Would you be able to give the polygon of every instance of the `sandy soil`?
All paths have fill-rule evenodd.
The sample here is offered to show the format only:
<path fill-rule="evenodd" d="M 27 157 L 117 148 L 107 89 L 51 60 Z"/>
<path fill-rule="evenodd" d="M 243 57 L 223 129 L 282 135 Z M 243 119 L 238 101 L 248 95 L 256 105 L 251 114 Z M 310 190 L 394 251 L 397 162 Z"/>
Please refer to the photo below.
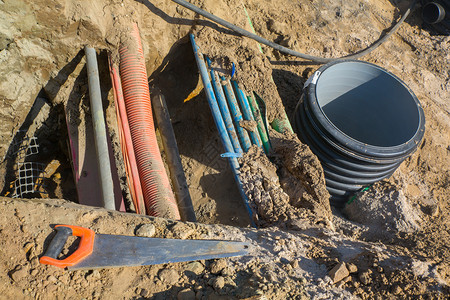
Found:
<path fill-rule="evenodd" d="M 292 135 L 271 133 L 274 151 L 267 156 L 252 150 L 243 161 L 246 190 L 260 216 L 261 230 L 248 229 L 249 221 L 227 162 L 219 156 L 223 151 L 203 92 L 185 102 L 199 84 L 199 76 L 187 34 L 193 32 L 202 51 L 211 58 L 215 67 L 229 69 L 232 62 L 236 64 L 238 78 L 247 91 L 256 91 L 267 103 L 269 121 L 292 114 L 306 80 L 319 65 L 286 56 L 263 45 L 261 53 L 256 42 L 239 36 L 169 1 L 148 1 L 116 0 L 86 1 L 0 0 L 0 159 L 0 189 L 3 196 L 11 197 L 10 183 L 14 180 L 17 157 L 10 157 L 14 142 L 27 136 L 37 136 L 41 152 L 27 160 L 45 163 L 47 184 L 40 200 L 1 199 L 0 235 L 3 258 L 0 263 L 1 298 L 102 298 L 212 299 L 361 298 L 445 298 L 449 295 L 450 273 L 450 170 L 449 37 L 430 34 L 421 28 L 420 9 L 414 12 L 388 41 L 363 59 L 384 67 L 402 79 L 418 96 L 426 115 L 426 136 L 416 152 L 390 177 L 357 196 L 357 204 L 376 203 L 342 211 L 329 208 L 321 167 L 314 155 Z M 167 101 L 199 224 L 182 223 L 107 211 L 76 205 L 76 195 L 66 142 L 67 136 L 64 109 L 72 106 L 75 120 L 89 114 L 83 46 L 88 44 L 98 49 L 104 107 L 116 155 L 119 148 L 110 80 L 107 74 L 106 51 L 111 51 L 116 60 L 118 43 L 124 39 L 132 22 L 137 22 L 141 31 L 150 85 L 161 90 Z M 42 254 L 53 224 L 68 223 L 89 227 L 100 233 L 134 235 L 142 224 L 154 224 L 157 237 L 230 239 L 249 241 L 253 246 L 248 256 L 234 259 L 82 272 L 71 272 L 40 265 L 36 260 Z M 347 55 L 366 47 L 378 39 L 382 31 L 391 26 L 410 1 L 330 1 L 248 0 L 245 5 L 257 34 L 301 52 L 328 57 Z M 191 2 L 250 31 L 242 0 L 195 1 Z M 131 211 L 120 154 L 116 156 L 124 196 Z M 343 262 L 345 277 L 335 283 L 334 267 Z M 373 218 L 361 216 L 362 211 Z M 199 223 L 232 225 L 204 225 Z"/>

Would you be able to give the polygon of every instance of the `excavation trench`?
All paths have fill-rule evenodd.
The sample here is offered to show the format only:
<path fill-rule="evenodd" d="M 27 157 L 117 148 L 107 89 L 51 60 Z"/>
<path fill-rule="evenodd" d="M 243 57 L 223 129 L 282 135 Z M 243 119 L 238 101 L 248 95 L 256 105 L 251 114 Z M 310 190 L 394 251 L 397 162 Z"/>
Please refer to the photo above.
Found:
<path fill-rule="evenodd" d="M 81 51 L 66 67 L 58 72 L 68 79 L 62 83 L 55 80 L 50 80 L 39 93 L 26 117 L 9 146 L 3 169 L 5 182 L 2 192 L 4 196 L 24 198 L 59 198 L 79 203 L 74 175 L 73 156 L 68 130 L 75 130 L 81 144 L 80 148 L 86 149 L 92 147 L 93 135 L 90 111 L 85 61 Z M 187 102 L 183 102 L 198 83 L 198 76 L 193 55 L 185 55 L 191 48 L 185 41 L 175 44 L 162 65 L 153 72 L 149 78 L 152 89 L 160 90 L 167 102 L 183 165 L 185 169 L 190 192 L 194 201 L 196 213 L 200 223 L 220 223 L 238 226 L 248 226 L 248 218 L 226 161 L 220 157 L 222 150 L 203 92 Z M 104 111 L 110 136 L 122 192 L 128 212 L 134 210 L 126 183 L 124 166 L 119 143 L 111 86 L 108 70 L 106 51 L 99 51 L 98 60 Z M 78 167 L 87 170 L 79 170 L 80 177 L 87 176 L 93 162 L 88 158 Z M 63 96 L 57 93 L 62 89 L 71 91 Z M 163 159 L 165 157 L 163 149 L 160 144 Z M 74 72 L 65 73 L 68 69 Z"/>
<path fill-rule="evenodd" d="M 64 67 L 58 71 L 58 77 L 47 82 L 36 98 L 28 114 L 10 145 L 4 167 L 5 174 L 2 195 L 29 198 L 60 198 L 86 205 L 101 206 L 97 199 L 101 196 L 98 186 L 94 141 L 85 62 L 82 50 Z M 191 45 L 185 36 L 174 44 L 158 66 L 150 65 L 149 87 L 151 91 L 161 93 L 166 100 L 194 208 L 198 221 L 204 223 L 218 223 L 242 227 L 249 226 L 250 220 L 226 158 L 220 156 L 224 152 L 200 80 Z M 320 165 L 306 147 L 301 145 L 293 135 L 283 135 L 272 130 L 270 135 L 275 148 L 267 156 L 260 150 L 252 150 L 241 159 L 242 170 L 241 175 L 244 182 L 244 191 L 253 203 L 253 207 L 261 216 L 258 225 L 263 226 L 279 224 L 293 219 L 319 217 L 313 223 L 321 222 L 329 225 L 331 216 L 327 194 L 323 187 L 323 176 Z M 110 141 L 110 155 L 114 158 L 112 165 L 116 198 L 124 200 L 125 210 L 131 212 L 136 211 L 130 195 L 121 149 L 113 95 L 109 76 L 107 50 L 98 50 L 98 64 L 103 105 Z M 164 162 L 165 154 L 161 142 L 158 128 L 155 128 Z M 217 64 L 226 59 L 217 56 L 213 62 Z M 15 150 L 18 144 L 22 145 L 20 151 Z M 35 144 L 26 147 L 31 141 Z M 241 75 L 243 82 L 247 78 Z M 24 162 L 28 168 L 24 171 Z"/>

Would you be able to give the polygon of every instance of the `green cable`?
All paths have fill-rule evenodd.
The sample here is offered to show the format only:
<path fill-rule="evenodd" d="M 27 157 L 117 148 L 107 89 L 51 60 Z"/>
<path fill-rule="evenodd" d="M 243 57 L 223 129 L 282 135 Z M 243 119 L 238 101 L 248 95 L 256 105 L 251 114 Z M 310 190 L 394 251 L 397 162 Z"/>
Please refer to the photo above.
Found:
<path fill-rule="evenodd" d="M 255 120 L 257 123 L 257 127 L 261 141 L 263 145 L 264 150 L 266 154 L 270 151 L 271 147 L 268 136 L 266 132 L 264 124 L 262 119 L 260 110 L 254 98 L 250 95 L 248 96 L 247 96 L 250 106 L 253 115 Z"/>
<path fill-rule="evenodd" d="M 368 186 L 363 188 L 356 193 L 351 197 L 350 198 L 347 202 L 347 204 L 350 204 L 356 199 L 357 193 L 363 192 L 369 190 L 372 185 L 370 185 Z"/>
<path fill-rule="evenodd" d="M 294 132 L 288 118 L 286 114 L 286 112 L 284 112 L 284 118 L 282 119 L 274 119 L 272 123 L 271 124 L 272 128 L 276 130 L 276 131 L 280 133 L 284 133 L 286 130 L 292 133 L 294 133 Z"/>
<path fill-rule="evenodd" d="M 255 30 L 250 17 L 243 2 L 242 1 L 242 5 L 244 9 L 244 11 L 247 17 L 247 19 L 249 23 L 253 33 L 254 34 L 256 35 L 256 31 Z M 264 54 L 260 43 L 258 43 L 258 47 L 261 53 Z"/>

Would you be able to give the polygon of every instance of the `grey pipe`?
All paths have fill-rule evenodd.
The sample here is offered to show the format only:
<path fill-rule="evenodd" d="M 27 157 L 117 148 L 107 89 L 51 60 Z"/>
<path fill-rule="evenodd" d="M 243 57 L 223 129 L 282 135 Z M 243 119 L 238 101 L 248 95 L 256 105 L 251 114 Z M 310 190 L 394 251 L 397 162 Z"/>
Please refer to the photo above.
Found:
<path fill-rule="evenodd" d="M 174 2 L 194 12 L 242 35 L 255 40 L 260 43 L 266 45 L 283 53 L 311 61 L 321 63 L 325 63 L 337 60 L 346 59 L 357 59 L 368 54 L 374 50 L 390 37 L 400 26 L 410 13 L 414 7 L 417 0 L 413 0 L 410 6 L 403 15 L 401 19 L 381 38 L 370 46 L 356 53 L 339 58 L 326 58 L 314 56 L 298 52 L 282 46 L 241 28 L 214 15 L 184 0 L 171 0 Z"/>
<path fill-rule="evenodd" d="M 196 218 L 192 202 L 190 195 L 178 149 L 175 136 L 171 122 L 167 106 L 163 95 L 159 93 L 155 93 L 151 98 L 152 104 L 161 138 L 164 150 L 166 154 L 168 165 L 170 175 L 180 214 L 183 221 L 187 221 L 196 222 Z"/>
<path fill-rule="evenodd" d="M 85 49 L 86 61 L 88 78 L 89 94 L 92 120 L 93 124 L 96 151 L 99 170 L 101 189 L 103 198 L 102 200 L 104 208 L 114 210 L 116 209 L 110 160 L 108 148 L 106 128 L 103 112 L 99 75 L 95 49 L 86 46 Z"/>

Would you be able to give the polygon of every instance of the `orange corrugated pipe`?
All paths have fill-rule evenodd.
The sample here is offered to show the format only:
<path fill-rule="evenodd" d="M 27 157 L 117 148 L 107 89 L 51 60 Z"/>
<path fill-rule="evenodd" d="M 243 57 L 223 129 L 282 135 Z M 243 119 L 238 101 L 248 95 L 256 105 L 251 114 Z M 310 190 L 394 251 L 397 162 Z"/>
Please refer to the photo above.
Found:
<path fill-rule="evenodd" d="M 144 198 L 141 185 L 134 151 L 132 141 L 130 130 L 126 113 L 125 105 L 121 83 L 117 68 L 112 59 L 110 53 L 108 53 L 109 67 L 115 103 L 116 112 L 119 130 L 119 134 L 122 152 L 127 173 L 127 178 L 128 184 L 135 209 L 137 214 L 145 214 L 145 209 Z"/>
<path fill-rule="evenodd" d="M 156 138 L 153 120 L 151 104 L 144 57 L 137 24 L 134 24 L 130 37 L 119 46 L 120 62 L 119 67 L 128 120 L 139 173 L 146 207 L 146 213 L 152 216 L 161 217 L 180 220 L 180 216 L 175 197 L 172 191 L 170 183 L 162 161 Z"/>

